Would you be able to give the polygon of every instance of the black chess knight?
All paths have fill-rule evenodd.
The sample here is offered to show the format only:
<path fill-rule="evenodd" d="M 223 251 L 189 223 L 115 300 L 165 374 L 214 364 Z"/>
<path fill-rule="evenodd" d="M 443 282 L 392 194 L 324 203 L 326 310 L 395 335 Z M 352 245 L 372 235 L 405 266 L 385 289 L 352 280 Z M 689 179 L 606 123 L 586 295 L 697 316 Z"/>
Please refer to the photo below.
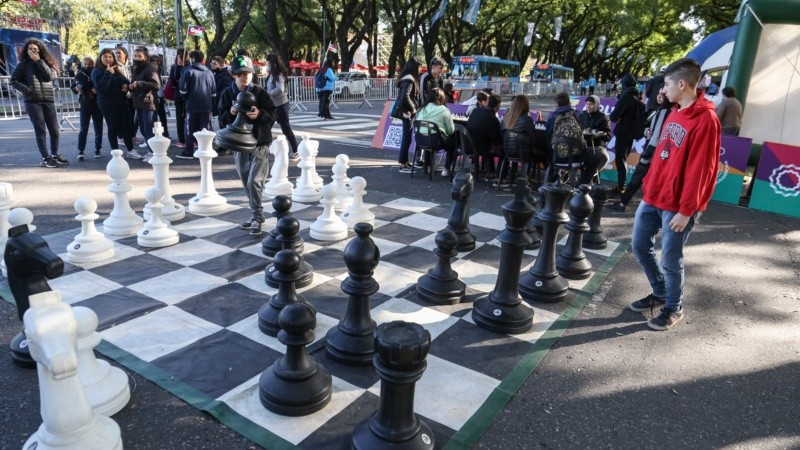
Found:
<path fill-rule="evenodd" d="M 453 180 L 453 187 L 451 192 L 451 196 L 454 201 L 449 219 L 447 228 L 455 233 L 458 239 L 458 243 L 456 249 L 460 252 L 470 251 L 475 249 L 475 236 L 470 232 L 469 225 L 470 200 L 474 187 L 474 179 L 467 164 L 456 175 Z"/>

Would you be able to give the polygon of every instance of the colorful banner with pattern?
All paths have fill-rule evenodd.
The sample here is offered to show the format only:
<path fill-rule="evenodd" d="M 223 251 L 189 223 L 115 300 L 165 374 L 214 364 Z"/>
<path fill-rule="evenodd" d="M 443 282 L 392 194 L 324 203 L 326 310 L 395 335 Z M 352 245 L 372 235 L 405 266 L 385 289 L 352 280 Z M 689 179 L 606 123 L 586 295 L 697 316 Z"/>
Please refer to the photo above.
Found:
<path fill-rule="evenodd" d="M 740 137 L 723 135 L 721 140 L 720 161 L 716 185 L 712 198 L 715 201 L 737 205 L 742 194 L 742 189 L 752 142 L 751 138 Z"/>
<path fill-rule="evenodd" d="M 764 141 L 763 145 L 749 205 L 752 209 L 758 209 L 800 218 L 800 147 Z"/>

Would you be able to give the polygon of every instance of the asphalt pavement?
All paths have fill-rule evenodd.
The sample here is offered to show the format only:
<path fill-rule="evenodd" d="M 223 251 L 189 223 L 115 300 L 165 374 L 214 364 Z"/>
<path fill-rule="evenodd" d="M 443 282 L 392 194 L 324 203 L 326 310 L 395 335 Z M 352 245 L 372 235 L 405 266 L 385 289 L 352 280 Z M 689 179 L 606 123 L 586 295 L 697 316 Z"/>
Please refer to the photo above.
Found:
<path fill-rule="evenodd" d="M 650 293 L 648 285 L 632 254 L 625 255 L 480 439 L 475 449 L 579 448 L 747 448 L 770 449 L 800 448 L 800 219 L 712 202 L 692 233 L 686 250 L 685 320 L 667 333 L 652 331 L 646 327 L 647 315 L 626 310 L 629 303 Z M 61 151 L 72 163 L 59 169 L 40 168 L 31 125 L 25 119 L 0 122 L 0 180 L 13 184 L 14 206 L 32 209 L 39 232 L 43 235 L 78 227 L 72 203 L 82 195 L 97 199 L 100 215 L 110 212 L 113 201 L 105 168 L 108 159 L 76 161 L 77 132 L 66 131 L 61 134 Z M 119 423 L 126 449 L 252 449 L 256 445 L 138 375 L 128 371 L 132 381 L 132 402 L 114 418 Z M 365 176 L 369 189 L 447 204 L 451 202 L 448 180 L 436 174 L 433 182 L 422 176 L 411 177 L 397 172 L 396 153 L 354 144 L 354 140 L 369 141 L 368 136 L 326 131 L 321 136 L 318 169 L 324 177 L 339 152 L 351 157 L 349 176 Z M 41 423 L 36 372 L 16 368 L 7 355 L 0 358 L 0 383 L 3 387 L 0 408 L 0 448 L 19 448 Z M 171 168 L 171 190 L 176 199 L 185 201 L 197 191 L 197 162 L 176 159 Z M 499 206 L 513 196 L 479 181 L 472 197 L 472 208 L 499 214 Z M 153 183 L 150 165 L 131 160 L 132 207 L 139 211 L 144 204 L 143 191 Z M 634 207 L 627 213 L 605 212 L 603 225 L 610 240 L 629 241 Z M 214 179 L 220 193 L 241 191 L 230 156 L 216 159 Z M 0 341 L 8 342 L 21 328 L 14 305 L 0 301 Z M 378 115 L 381 107 L 356 109 L 357 104 L 340 104 L 340 113 Z"/>

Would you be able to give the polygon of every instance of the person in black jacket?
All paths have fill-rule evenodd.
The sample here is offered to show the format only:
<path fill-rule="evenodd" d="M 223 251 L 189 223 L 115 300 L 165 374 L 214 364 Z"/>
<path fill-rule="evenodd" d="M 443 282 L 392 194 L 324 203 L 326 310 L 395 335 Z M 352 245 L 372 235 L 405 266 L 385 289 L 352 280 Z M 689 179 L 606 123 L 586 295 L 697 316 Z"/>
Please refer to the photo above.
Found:
<path fill-rule="evenodd" d="M 84 155 L 90 120 L 93 123 L 95 136 L 95 148 L 94 157 L 100 159 L 101 155 L 103 127 L 103 117 L 97 102 L 97 95 L 95 85 L 91 80 L 91 73 L 94 67 L 94 60 L 89 57 L 85 57 L 82 62 L 83 64 L 76 75 L 71 86 L 73 92 L 79 95 L 80 113 L 80 128 L 78 140 L 78 160 L 83 161 L 85 157 Z"/>
<path fill-rule="evenodd" d="M 503 118 L 501 129 L 504 141 L 503 146 L 504 153 L 509 149 L 517 149 L 519 153 L 516 157 L 535 164 L 547 162 L 547 155 L 540 151 L 541 146 L 537 141 L 536 126 L 530 114 L 530 101 L 526 95 L 518 95 L 513 98 L 510 106 Z M 511 184 L 513 180 L 504 181 L 508 166 L 504 164 L 499 168 L 498 179 L 498 184 Z M 513 133 L 506 132 L 513 131 Z"/>
<path fill-rule="evenodd" d="M 134 106 L 136 110 L 136 121 L 139 129 L 144 137 L 146 145 L 149 147 L 148 140 L 154 136 L 153 127 L 156 113 L 157 93 L 160 88 L 160 78 L 157 72 L 157 68 L 152 65 L 149 59 L 149 53 L 146 47 L 137 47 L 134 52 L 134 61 L 132 71 L 132 80 L 128 87 L 132 95 Z M 144 158 L 145 162 L 154 155 L 150 148 Z"/>
<path fill-rule="evenodd" d="M 627 172 L 626 161 L 633 145 L 633 141 L 638 138 L 643 130 L 637 130 L 638 124 L 644 121 L 643 117 L 639 119 L 640 110 L 637 103 L 641 101 L 634 77 L 630 74 L 625 74 L 620 81 L 623 91 L 615 107 L 610 116 L 610 120 L 616 123 L 614 134 L 616 138 L 615 147 L 615 163 L 618 179 L 618 193 L 622 194 L 625 190 Z"/>
<path fill-rule="evenodd" d="M 600 109 L 600 98 L 596 95 L 591 95 L 586 100 L 586 110 L 578 116 L 578 121 L 584 131 L 584 134 L 587 146 L 587 151 L 584 157 L 584 164 L 580 180 L 580 184 L 591 184 L 597 172 L 608 163 L 609 156 L 605 146 L 610 137 L 610 129 L 608 117 Z"/>
<path fill-rule="evenodd" d="M 133 151 L 133 129 L 131 115 L 126 94 L 130 80 L 125 77 L 123 69 L 117 63 L 114 52 L 107 48 L 100 51 L 91 75 L 91 79 L 97 91 L 97 101 L 106 121 L 108 141 L 112 150 L 119 149 L 118 136 L 122 135 L 126 150 L 126 157 L 132 159 L 141 159 L 141 155 Z"/>
<path fill-rule="evenodd" d="M 405 173 L 411 173 L 411 168 L 409 161 L 409 149 L 411 141 L 412 129 L 412 123 L 419 109 L 419 89 L 418 82 L 420 63 L 416 58 L 412 57 L 405 65 L 403 69 L 398 76 L 397 88 L 398 92 L 395 105 L 392 112 L 392 117 L 401 119 L 402 123 L 402 135 L 399 158 L 400 172 Z"/>
<path fill-rule="evenodd" d="M 185 136 L 186 104 L 185 99 L 178 92 L 182 71 L 186 66 L 185 62 L 188 61 L 185 48 L 178 48 L 175 56 L 174 64 L 170 67 L 169 78 L 169 82 L 175 93 L 174 100 L 177 134 L 178 141 L 176 147 L 181 148 L 185 148 L 185 144 L 186 140 Z"/>
<path fill-rule="evenodd" d="M 276 108 L 268 92 L 259 85 L 253 83 L 252 79 L 254 71 L 252 60 L 248 57 L 240 55 L 231 62 L 231 72 L 235 77 L 235 83 L 221 94 L 219 105 L 219 125 L 221 129 L 233 122 L 239 113 L 245 114 L 247 123 L 252 126 L 252 133 L 257 143 L 257 147 L 253 153 L 234 152 L 234 163 L 248 198 L 248 202 L 252 212 L 252 217 L 240 226 L 243 229 L 249 230 L 251 235 L 258 235 L 262 233 L 261 227 L 265 220 L 263 212 L 262 199 L 262 189 L 269 170 L 268 156 L 269 146 L 272 142 L 272 134 L 271 130 L 276 118 Z M 250 92 L 256 97 L 257 103 L 248 111 L 239 111 L 234 103 L 239 93 L 244 91 Z"/>
<path fill-rule="evenodd" d="M 23 94 L 25 109 L 33 125 L 38 149 L 42 158 L 40 165 L 43 167 L 54 168 L 59 165 L 66 165 L 70 163 L 59 154 L 59 127 L 55 103 L 53 81 L 57 76 L 57 62 L 40 40 L 32 38 L 25 41 L 20 52 L 20 60 L 13 72 L 11 78 L 11 86 Z M 46 141 L 48 131 L 50 135 L 50 153 L 48 154 Z"/>
<path fill-rule="evenodd" d="M 497 112 L 501 104 L 501 98 L 495 94 L 491 94 L 488 99 L 488 103 L 487 107 L 476 107 L 469 116 L 466 126 L 473 144 L 476 155 L 474 156 L 473 161 L 474 166 L 473 171 L 477 173 L 478 156 L 483 160 L 487 171 L 487 176 L 486 181 L 490 181 L 495 178 L 494 149 L 500 149 L 502 145 L 501 125 L 497 116 Z"/>
<path fill-rule="evenodd" d="M 442 74 L 444 70 L 445 61 L 435 56 L 429 63 L 428 71 L 422 74 L 419 79 L 420 87 L 420 108 L 426 105 L 430 96 L 430 92 L 435 88 L 443 89 L 443 79 Z"/>

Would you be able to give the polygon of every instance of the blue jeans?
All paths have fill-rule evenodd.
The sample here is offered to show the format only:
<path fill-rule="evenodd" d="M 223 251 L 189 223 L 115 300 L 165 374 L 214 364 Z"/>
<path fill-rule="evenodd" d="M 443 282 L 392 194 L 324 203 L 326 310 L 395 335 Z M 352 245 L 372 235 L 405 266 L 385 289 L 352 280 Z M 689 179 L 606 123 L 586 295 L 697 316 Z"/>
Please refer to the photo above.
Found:
<path fill-rule="evenodd" d="M 93 103 L 89 105 L 81 106 L 80 113 L 80 129 L 78 139 L 78 149 L 81 153 L 85 150 L 90 121 L 93 123 L 95 136 L 95 150 L 99 151 L 102 147 L 103 123 L 103 117 L 99 107 Z"/>
<path fill-rule="evenodd" d="M 136 119 L 138 127 L 146 143 L 150 138 L 154 137 L 153 129 L 156 112 L 145 108 L 138 108 L 136 111 Z M 152 148 L 147 151 L 152 152 Z"/>
<path fill-rule="evenodd" d="M 683 297 L 684 275 L 683 248 L 693 227 L 696 214 L 691 217 L 684 231 L 679 233 L 670 229 L 669 224 L 672 219 L 677 213 L 656 208 L 642 201 L 636 211 L 632 239 L 632 249 L 652 288 L 652 294 L 657 297 L 665 299 L 665 307 L 676 311 L 681 308 Z M 662 228 L 661 265 L 656 261 L 655 238 L 658 232 Z"/>

